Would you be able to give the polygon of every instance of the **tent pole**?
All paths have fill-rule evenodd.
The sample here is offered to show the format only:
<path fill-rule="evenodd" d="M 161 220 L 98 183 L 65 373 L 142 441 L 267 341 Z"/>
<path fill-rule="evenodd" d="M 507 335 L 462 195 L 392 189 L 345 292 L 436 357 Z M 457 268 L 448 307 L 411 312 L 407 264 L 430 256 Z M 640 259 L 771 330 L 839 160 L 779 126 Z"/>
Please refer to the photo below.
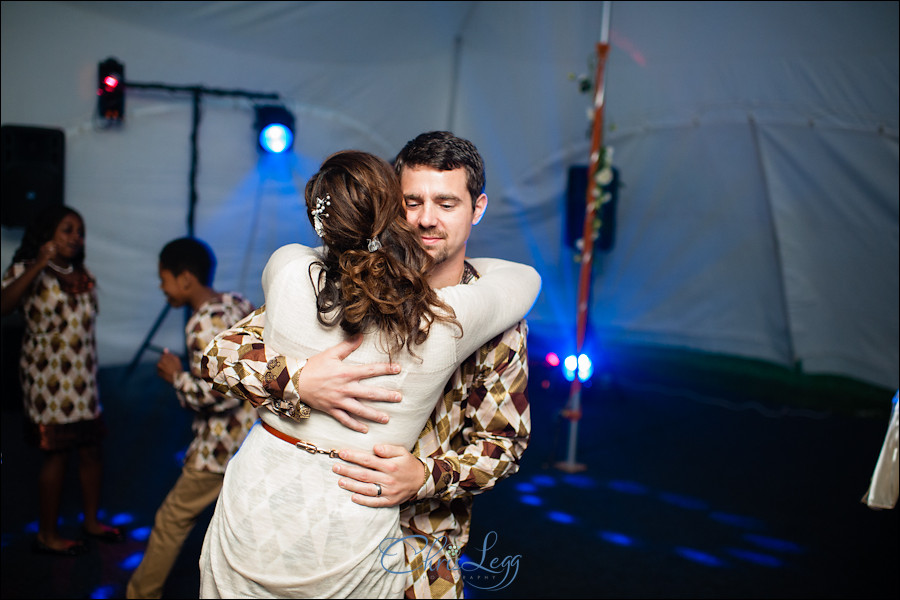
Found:
<path fill-rule="evenodd" d="M 763 182 L 773 244 L 778 272 L 782 304 L 785 321 L 787 344 L 787 349 L 792 367 L 797 368 L 800 364 L 793 341 L 793 331 L 785 275 L 783 257 L 779 240 L 778 230 L 771 198 L 769 180 L 762 154 L 761 146 L 759 140 L 758 124 L 751 113 L 749 120 L 751 134 Z"/>
<path fill-rule="evenodd" d="M 597 62 L 595 78 L 594 114 L 585 208 L 585 214 L 576 318 L 576 356 L 582 352 L 586 333 L 592 269 L 595 232 L 594 221 L 601 198 L 594 196 L 597 188 L 594 178 L 600 164 L 603 144 L 603 123 L 605 100 L 605 65 L 609 50 L 608 38 L 609 6 L 610 2 L 603 2 L 603 18 L 601 42 L 597 44 Z M 568 403 L 562 414 L 570 421 L 570 435 L 568 453 L 566 460 L 555 465 L 561 470 L 569 472 L 583 471 L 587 466 L 576 462 L 577 426 L 581 416 L 581 382 L 576 375 L 571 385 Z"/>

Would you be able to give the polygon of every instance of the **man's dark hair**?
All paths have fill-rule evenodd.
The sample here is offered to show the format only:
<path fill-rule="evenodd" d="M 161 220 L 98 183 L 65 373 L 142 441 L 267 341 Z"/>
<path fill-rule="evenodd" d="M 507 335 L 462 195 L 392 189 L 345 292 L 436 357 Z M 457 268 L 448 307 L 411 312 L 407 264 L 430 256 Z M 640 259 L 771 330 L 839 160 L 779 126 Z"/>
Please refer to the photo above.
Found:
<path fill-rule="evenodd" d="M 161 268 L 171 271 L 173 275 L 177 276 L 186 271 L 194 275 L 201 284 L 211 287 L 216 265 L 215 255 L 209 245 L 199 239 L 191 237 L 184 237 L 172 241 L 165 245 L 159 256 L 159 263 Z"/>
<path fill-rule="evenodd" d="M 486 181 L 484 163 L 482 158 L 474 144 L 447 131 L 434 131 L 421 134 L 407 143 L 394 160 L 394 169 L 400 177 L 404 167 L 428 167 L 441 171 L 453 170 L 461 167 L 465 169 L 467 186 L 474 209 L 477 198 L 484 192 Z"/>

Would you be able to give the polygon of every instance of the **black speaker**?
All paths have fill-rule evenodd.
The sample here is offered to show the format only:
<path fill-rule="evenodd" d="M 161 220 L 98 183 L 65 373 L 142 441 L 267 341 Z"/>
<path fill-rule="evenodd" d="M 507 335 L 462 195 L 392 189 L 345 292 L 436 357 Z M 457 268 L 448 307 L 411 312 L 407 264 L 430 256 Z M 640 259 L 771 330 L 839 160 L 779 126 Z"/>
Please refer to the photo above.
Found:
<path fill-rule="evenodd" d="M 569 167 L 567 185 L 567 226 L 566 239 L 569 246 L 573 249 L 578 250 L 577 241 L 583 238 L 588 178 L 588 167 L 583 165 L 577 165 Z M 612 167 L 613 176 L 611 181 L 603 187 L 603 191 L 610 193 L 610 199 L 599 206 L 598 215 L 601 220 L 601 226 L 594 241 L 594 248 L 603 251 L 609 251 L 613 248 L 615 233 L 616 207 L 618 199 L 619 179 L 618 168 Z"/>
<path fill-rule="evenodd" d="M 25 227 L 43 209 L 51 205 L 64 203 L 65 135 L 62 129 L 9 125 L 3 125 L 0 129 L 0 187 L 0 201 L 2 208 L 0 224 L 10 227 Z"/>

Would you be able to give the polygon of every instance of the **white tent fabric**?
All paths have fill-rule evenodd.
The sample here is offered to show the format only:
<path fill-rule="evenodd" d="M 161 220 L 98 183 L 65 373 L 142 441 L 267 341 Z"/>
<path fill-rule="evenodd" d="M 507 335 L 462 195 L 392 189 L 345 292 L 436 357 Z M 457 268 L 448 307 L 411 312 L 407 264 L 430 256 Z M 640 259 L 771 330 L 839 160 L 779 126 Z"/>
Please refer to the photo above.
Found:
<path fill-rule="evenodd" d="M 296 117 L 298 133 L 292 156 L 280 161 L 258 156 L 253 141 L 253 102 L 239 98 L 204 94 L 199 108 L 196 234 L 211 243 L 219 258 L 216 287 L 238 290 L 260 304 L 259 276 L 269 254 L 284 242 L 316 243 L 300 202 L 305 181 L 327 154 L 351 146 L 391 158 L 405 142 L 424 130 L 449 129 L 475 142 L 487 160 L 489 209 L 473 235 L 469 254 L 510 258 L 534 265 L 544 276 L 544 290 L 530 317 L 533 351 L 574 349 L 578 266 L 565 240 L 567 170 L 588 162 L 589 98 L 569 74 L 590 74 L 602 28 L 601 2 L 3 2 L 2 8 L 2 123 L 64 128 L 66 135 L 66 201 L 86 218 L 88 262 L 100 282 L 100 363 L 129 363 L 165 304 L 157 287 L 156 256 L 164 242 L 187 233 L 192 107 L 190 94 L 128 89 L 124 127 L 101 129 L 94 120 L 97 63 L 112 55 L 125 64 L 127 81 L 277 93 Z M 613 249 L 596 257 L 590 312 L 590 330 L 600 340 L 677 347 L 754 358 L 818 373 L 846 375 L 885 387 L 898 388 L 900 276 L 898 237 L 898 6 L 897 2 L 611 2 L 605 136 L 622 179 Z M 169 315 L 153 340 L 158 346 L 180 347 L 182 320 Z M 21 229 L 1 229 L 4 269 L 21 239 Z"/>

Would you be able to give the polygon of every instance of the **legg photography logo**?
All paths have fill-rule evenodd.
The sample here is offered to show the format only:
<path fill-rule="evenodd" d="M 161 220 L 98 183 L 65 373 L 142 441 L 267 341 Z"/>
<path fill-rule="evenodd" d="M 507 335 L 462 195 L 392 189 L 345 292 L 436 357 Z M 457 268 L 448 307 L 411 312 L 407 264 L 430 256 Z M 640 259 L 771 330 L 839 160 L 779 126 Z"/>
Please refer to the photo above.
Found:
<path fill-rule="evenodd" d="M 499 536 L 492 530 L 485 537 L 480 545 L 474 540 L 470 540 L 469 549 L 473 556 L 459 555 L 459 548 L 419 535 L 413 535 L 400 538 L 386 538 L 379 546 L 382 556 L 382 567 L 391 573 L 404 574 L 412 572 L 407 563 L 402 571 L 393 570 L 386 565 L 386 557 L 394 556 L 409 547 L 412 551 L 408 556 L 411 560 L 421 558 L 425 570 L 434 571 L 442 568 L 460 572 L 465 583 L 473 588 L 489 591 L 497 591 L 508 587 L 515 579 L 518 572 L 521 555 L 504 555 L 494 550 Z"/>

